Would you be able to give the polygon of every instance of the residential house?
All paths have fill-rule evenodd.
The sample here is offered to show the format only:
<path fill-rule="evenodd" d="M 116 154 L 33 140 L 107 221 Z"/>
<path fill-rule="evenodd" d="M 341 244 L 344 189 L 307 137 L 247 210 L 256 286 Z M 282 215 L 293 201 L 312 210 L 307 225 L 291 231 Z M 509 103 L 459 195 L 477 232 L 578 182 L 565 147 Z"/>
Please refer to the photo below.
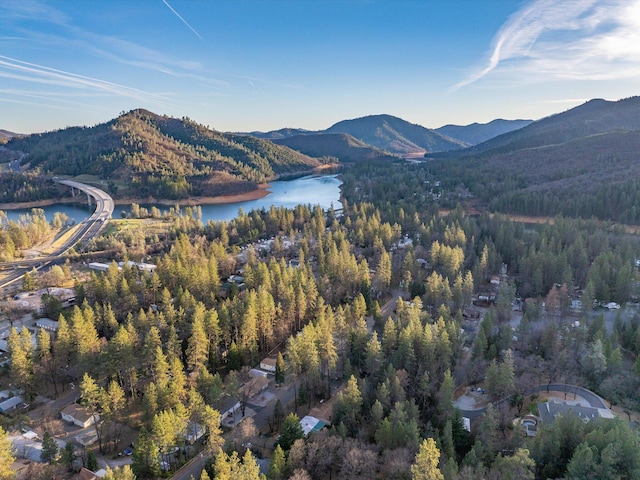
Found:
<path fill-rule="evenodd" d="M 86 428 L 91 425 L 100 420 L 100 416 L 97 414 L 93 414 L 86 408 L 75 403 L 73 403 L 64 408 L 61 412 L 62 419 L 78 426 L 82 428 Z"/>
<path fill-rule="evenodd" d="M 23 403 L 23 398 L 18 395 L 13 397 L 12 397 L 0 402 L 0 413 L 5 413 L 9 411 L 15 410 L 19 405 Z"/>
<path fill-rule="evenodd" d="M 318 431 L 322 429 L 322 428 L 326 426 L 325 422 L 315 417 L 307 415 L 301 419 L 300 422 L 305 436 L 314 431 Z"/>
<path fill-rule="evenodd" d="M 565 415 L 576 415 L 586 423 L 587 423 L 600 417 L 600 411 L 596 408 L 584 406 L 577 404 L 568 404 L 566 401 L 560 402 L 553 400 L 538 404 L 539 415 L 542 422 L 548 425 L 552 424 L 557 417 Z"/>
<path fill-rule="evenodd" d="M 276 360 L 277 359 L 268 357 L 261 360 L 260 364 L 260 368 L 265 371 L 272 373 L 275 373 L 276 369 Z"/>

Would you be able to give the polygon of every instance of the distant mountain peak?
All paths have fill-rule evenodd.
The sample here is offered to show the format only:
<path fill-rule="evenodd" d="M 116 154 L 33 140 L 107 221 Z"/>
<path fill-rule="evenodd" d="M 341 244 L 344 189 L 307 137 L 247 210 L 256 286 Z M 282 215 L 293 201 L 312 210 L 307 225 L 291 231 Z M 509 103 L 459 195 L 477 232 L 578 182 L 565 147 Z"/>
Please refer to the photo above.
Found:
<path fill-rule="evenodd" d="M 463 142 L 468 146 L 476 145 L 508 132 L 522 128 L 532 123 L 532 120 L 513 120 L 495 119 L 490 122 L 483 124 L 475 122 L 466 126 L 454 125 L 451 124 L 435 129 L 436 132 L 446 136 Z"/>
<path fill-rule="evenodd" d="M 459 149 L 465 146 L 462 142 L 445 137 L 439 133 L 419 125 L 408 122 L 398 117 L 386 114 L 377 114 L 338 122 L 326 130 L 325 133 L 343 133 L 348 134 L 370 145 L 395 154 L 405 154 L 421 152 L 434 152 L 454 150 Z"/>

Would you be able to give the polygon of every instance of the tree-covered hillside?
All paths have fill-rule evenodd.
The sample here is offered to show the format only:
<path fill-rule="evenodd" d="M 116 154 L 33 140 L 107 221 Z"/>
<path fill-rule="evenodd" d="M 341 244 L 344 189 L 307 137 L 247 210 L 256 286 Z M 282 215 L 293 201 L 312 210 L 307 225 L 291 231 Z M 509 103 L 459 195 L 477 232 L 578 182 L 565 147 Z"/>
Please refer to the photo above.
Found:
<path fill-rule="evenodd" d="M 507 213 L 551 216 L 559 214 L 567 216 L 639 223 L 640 217 L 636 199 L 640 197 L 640 171 L 636 163 L 640 146 L 640 98 L 636 97 L 616 102 L 594 100 L 574 109 L 533 123 L 519 130 L 502 135 L 480 145 L 455 154 L 441 156 L 428 161 L 428 170 L 441 182 L 444 189 L 442 201 L 445 206 L 453 206 L 463 198 L 472 198 L 476 205 Z"/>
<path fill-rule="evenodd" d="M 159 115 L 143 110 L 134 110 L 106 123 L 90 127 L 73 127 L 62 130 L 13 139 L 6 145 L 7 151 L 21 151 L 27 153 L 21 162 L 41 172 L 56 175 L 71 175 L 90 174 L 124 186 L 115 193 L 176 199 L 189 196 L 220 195 L 254 190 L 257 184 L 284 173 L 302 172 L 319 165 L 319 161 L 265 140 L 222 133 L 209 129 L 186 118 L 181 120 Z"/>
<path fill-rule="evenodd" d="M 273 142 L 281 145 L 285 145 L 304 154 L 314 157 L 335 157 L 344 162 L 363 160 L 382 159 L 392 159 L 396 157 L 376 147 L 372 147 L 348 134 L 319 134 L 315 135 L 298 135 L 281 139 L 274 139 Z"/>
<path fill-rule="evenodd" d="M 532 120 L 512 120 L 497 119 L 485 124 L 474 123 L 465 126 L 455 125 L 446 125 L 433 130 L 438 133 L 463 142 L 470 146 L 480 144 L 500 135 L 522 128 L 532 123 Z"/>
<path fill-rule="evenodd" d="M 444 136 L 434 131 L 390 115 L 372 115 L 356 119 L 341 121 L 326 130 L 325 133 L 346 133 L 368 144 L 396 154 L 402 154 L 425 151 L 430 152 L 439 152 L 459 149 L 465 147 L 464 143 Z"/>

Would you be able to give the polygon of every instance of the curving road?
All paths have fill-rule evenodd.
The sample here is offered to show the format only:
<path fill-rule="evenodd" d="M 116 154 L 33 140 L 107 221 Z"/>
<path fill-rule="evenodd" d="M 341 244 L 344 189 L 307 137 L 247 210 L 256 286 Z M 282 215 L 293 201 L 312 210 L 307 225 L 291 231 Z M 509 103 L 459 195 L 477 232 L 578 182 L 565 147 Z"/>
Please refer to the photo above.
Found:
<path fill-rule="evenodd" d="M 527 392 L 526 395 L 531 395 L 536 393 L 553 391 L 560 392 L 564 392 L 570 394 L 577 394 L 586 400 L 592 408 L 602 409 L 606 409 L 610 408 L 606 404 L 605 400 L 593 392 L 582 387 L 572 385 L 556 383 L 551 383 L 549 384 L 542 384 L 531 387 Z M 470 410 L 459 409 L 463 416 L 471 419 L 472 421 L 484 414 L 486 411 L 486 407 L 481 407 L 481 408 Z M 494 405 L 498 405 L 510 399 L 510 397 L 494 402 Z"/>
<path fill-rule="evenodd" d="M 14 271 L 0 281 L 0 290 L 20 280 L 24 274 L 34 268 L 38 270 L 52 263 L 63 260 L 63 255 L 79 242 L 85 242 L 96 236 L 103 228 L 111 217 L 114 209 L 114 202 L 111 196 L 102 190 L 91 186 L 70 180 L 58 179 L 53 178 L 55 182 L 74 188 L 84 193 L 95 200 L 96 209 L 92 215 L 86 221 L 82 222 L 76 230 L 64 244 L 50 255 L 40 259 L 20 260 L 7 264 L 3 264 L 4 267 L 14 265 Z"/>

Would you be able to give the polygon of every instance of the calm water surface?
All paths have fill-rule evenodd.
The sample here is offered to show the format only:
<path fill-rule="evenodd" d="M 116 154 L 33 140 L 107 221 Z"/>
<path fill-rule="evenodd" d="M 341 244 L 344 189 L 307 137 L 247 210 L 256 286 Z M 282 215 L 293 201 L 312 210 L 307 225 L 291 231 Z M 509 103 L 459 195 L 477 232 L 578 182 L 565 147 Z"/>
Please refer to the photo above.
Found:
<path fill-rule="evenodd" d="M 230 220 L 236 217 L 240 208 L 247 212 L 254 209 L 268 209 L 273 205 L 277 207 L 293 208 L 299 204 L 319 205 L 326 210 L 332 205 L 337 209 L 342 207 L 340 200 L 340 186 L 342 182 L 334 175 L 312 175 L 291 180 L 270 182 L 270 194 L 260 199 L 241 202 L 201 206 L 203 223 L 210 221 Z M 69 218 L 78 223 L 86 219 L 93 213 L 94 207 L 89 208 L 86 204 L 57 204 L 41 208 L 45 211 L 46 218 L 51 221 L 55 212 L 65 212 Z M 119 219 L 124 211 L 128 215 L 131 211 L 131 205 L 116 205 L 112 216 Z M 6 210 L 8 217 L 15 220 L 21 215 L 30 213 L 31 209 Z M 154 205 L 163 212 L 169 210 L 170 206 L 147 204 L 140 205 L 149 209 Z"/>

